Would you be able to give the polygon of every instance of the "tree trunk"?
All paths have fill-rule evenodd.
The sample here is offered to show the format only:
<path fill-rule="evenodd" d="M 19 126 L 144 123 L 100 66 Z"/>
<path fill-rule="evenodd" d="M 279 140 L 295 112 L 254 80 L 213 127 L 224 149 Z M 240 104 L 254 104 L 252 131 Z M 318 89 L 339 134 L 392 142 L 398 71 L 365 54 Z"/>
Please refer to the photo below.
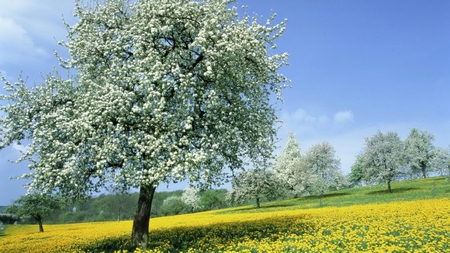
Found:
<path fill-rule="evenodd" d="M 421 165 L 422 174 L 423 178 L 426 178 L 426 166 L 423 162 Z"/>
<path fill-rule="evenodd" d="M 44 232 L 42 219 L 40 219 L 39 221 L 38 219 L 39 228 L 39 232 Z"/>
<path fill-rule="evenodd" d="M 320 207 L 322 207 L 322 200 L 324 196 L 324 192 L 323 189 L 320 193 Z"/>
<path fill-rule="evenodd" d="M 137 207 L 133 223 L 132 234 L 132 245 L 136 247 L 141 246 L 145 250 L 147 247 L 149 236 L 149 224 L 150 220 L 151 206 L 154 194 L 156 187 L 151 185 L 149 186 L 141 186 L 139 196 Z"/>
<path fill-rule="evenodd" d="M 391 182 L 389 179 L 388 182 L 388 190 L 391 194 L 392 192 L 391 186 Z"/>
<path fill-rule="evenodd" d="M 258 196 L 256 199 L 257 208 L 260 208 L 260 199 Z"/>

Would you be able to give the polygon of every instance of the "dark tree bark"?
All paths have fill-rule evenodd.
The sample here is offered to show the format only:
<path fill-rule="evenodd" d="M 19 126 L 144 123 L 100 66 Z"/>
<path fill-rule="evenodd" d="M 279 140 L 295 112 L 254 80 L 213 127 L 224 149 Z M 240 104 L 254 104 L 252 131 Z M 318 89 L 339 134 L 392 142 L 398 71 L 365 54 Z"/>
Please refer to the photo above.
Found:
<path fill-rule="evenodd" d="M 38 221 L 39 225 L 39 232 L 44 232 L 43 225 L 43 224 L 42 220 L 40 220 Z"/>
<path fill-rule="evenodd" d="M 426 163 L 422 162 L 421 163 L 421 169 L 423 178 L 426 178 L 426 167 L 427 169 Z"/>
<path fill-rule="evenodd" d="M 257 208 L 260 208 L 260 199 L 258 196 L 256 199 Z"/>
<path fill-rule="evenodd" d="M 43 217 L 41 215 L 37 214 L 31 214 L 32 217 L 38 222 L 39 230 L 40 234 L 42 232 L 44 232 L 43 225 Z"/>
<path fill-rule="evenodd" d="M 141 186 L 139 196 L 136 212 L 133 223 L 132 234 L 132 245 L 138 247 L 136 246 L 141 246 L 145 250 L 147 246 L 149 238 L 149 224 L 150 220 L 151 206 L 154 194 L 156 187 L 151 185 L 149 186 Z"/>

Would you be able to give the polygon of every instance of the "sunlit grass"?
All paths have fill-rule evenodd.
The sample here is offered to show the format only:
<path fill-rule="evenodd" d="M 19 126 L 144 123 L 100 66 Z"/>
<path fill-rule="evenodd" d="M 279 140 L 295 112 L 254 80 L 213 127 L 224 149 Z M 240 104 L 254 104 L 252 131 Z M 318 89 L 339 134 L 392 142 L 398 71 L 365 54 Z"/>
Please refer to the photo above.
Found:
<path fill-rule="evenodd" d="M 325 205 L 320 207 L 316 196 L 266 203 L 259 209 L 252 206 L 231 208 L 231 209 L 157 218 L 151 220 L 151 252 L 381 252 L 441 252 L 450 251 L 450 201 L 448 197 L 450 190 L 450 182 L 440 178 L 393 183 L 394 194 L 387 193 L 384 185 L 343 190 L 331 193 L 321 202 Z M 8 226 L 4 236 L 0 237 L 0 252 L 56 252 L 113 251 L 127 248 L 132 225 L 131 221 L 118 222 L 86 223 L 60 225 L 45 225 L 45 233 L 38 233 L 37 225 Z"/>

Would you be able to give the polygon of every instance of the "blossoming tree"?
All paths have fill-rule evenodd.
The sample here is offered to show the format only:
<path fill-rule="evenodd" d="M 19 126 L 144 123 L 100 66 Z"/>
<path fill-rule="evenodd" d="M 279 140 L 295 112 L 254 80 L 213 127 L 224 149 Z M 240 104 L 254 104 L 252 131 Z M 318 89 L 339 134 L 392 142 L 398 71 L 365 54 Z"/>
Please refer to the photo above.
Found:
<path fill-rule="evenodd" d="M 383 182 L 387 183 L 388 191 L 392 194 L 391 183 L 401 172 L 402 168 L 405 164 L 404 143 L 395 132 L 389 132 L 385 134 L 379 132 L 371 137 L 366 139 L 366 146 L 362 155 L 365 165 L 364 174 L 365 181 L 370 182 Z"/>
<path fill-rule="evenodd" d="M 308 190 L 307 187 L 311 184 L 309 183 L 312 179 L 312 175 L 307 169 L 307 167 L 304 161 L 304 158 L 301 153 L 299 142 L 295 139 L 295 135 L 292 133 L 289 134 L 287 142 L 285 147 L 282 151 L 276 158 L 273 164 L 274 173 L 281 181 L 286 186 L 287 190 L 293 193 L 295 198 L 296 197 Z"/>
<path fill-rule="evenodd" d="M 66 196 L 81 197 L 101 189 L 110 183 L 139 188 L 140 192 L 132 230 L 132 244 L 147 246 L 151 204 L 154 192 L 159 183 L 186 180 L 208 184 L 222 182 L 228 171 L 242 168 L 246 162 L 257 164 L 266 162 L 272 151 L 276 120 L 275 109 L 269 100 L 270 93 L 275 93 L 278 99 L 287 80 L 278 70 L 287 63 L 288 54 L 270 53 L 276 48 L 275 39 L 281 36 L 285 28 L 285 21 L 272 26 L 274 15 L 262 24 L 258 18 L 244 14 L 240 17 L 236 8 L 229 8 L 231 0 L 207 0 L 201 1 L 173 0 L 107 1 L 92 8 L 76 4 L 75 15 L 79 20 L 74 26 L 68 25 L 67 41 L 59 43 L 67 47 L 70 59 L 59 58 L 63 67 L 73 71 L 73 77 L 63 78 L 55 71 L 48 75 L 44 83 L 29 89 L 21 78 L 15 84 L 4 79 L 8 93 L 0 97 L 9 104 L 0 109 L 6 113 L 0 120 L 0 149 L 25 139 L 30 142 L 28 151 L 18 161 L 30 159 L 30 172 L 22 177 L 30 179 L 29 188 L 43 192 L 57 191 Z"/>
<path fill-rule="evenodd" d="M 433 151 L 435 148 L 432 142 L 434 140 L 434 136 L 430 133 L 413 128 L 410 132 L 408 136 L 405 141 L 405 148 L 407 161 L 411 168 L 411 173 L 416 174 L 420 173 L 424 179 L 427 177 L 427 173 L 431 169 L 430 166 L 433 160 L 434 153 Z"/>
<path fill-rule="evenodd" d="M 233 202 L 242 203 L 247 200 L 252 199 L 256 201 L 256 207 L 260 209 L 260 203 L 262 199 L 266 199 L 271 200 L 284 196 L 286 193 L 286 191 L 282 181 L 270 170 L 258 169 L 250 169 L 252 170 L 243 171 L 238 174 L 238 176 L 233 179 L 232 184 L 232 188 L 229 192 L 228 190 L 226 199 Z"/>
<path fill-rule="evenodd" d="M 306 188 L 312 193 L 319 194 L 320 204 L 321 206 L 324 194 L 332 189 L 337 189 L 344 187 L 348 184 L 346 177 L 342 174 L 340 166 L 341 165 L 340 160 L 335 154 L 335 150 L 332 145 L 327 142 L 322 142 L 322 143 L 313 145 L 307 152 L 304 157 L 305 166 L 311 177 Z"/>
<path fill-rule="evenodd" d="M 195 212 L 193 211 L 200 208 L 200 206 L 198 204 L 198 203 L 200 199 L 199 194 L 198 196 L 199 191 L 196 187 L 190 186 L 187 188 L 186 188 L 182 194 L 181 199 L 184 203 L 189 209 L 190 212 Z"/>

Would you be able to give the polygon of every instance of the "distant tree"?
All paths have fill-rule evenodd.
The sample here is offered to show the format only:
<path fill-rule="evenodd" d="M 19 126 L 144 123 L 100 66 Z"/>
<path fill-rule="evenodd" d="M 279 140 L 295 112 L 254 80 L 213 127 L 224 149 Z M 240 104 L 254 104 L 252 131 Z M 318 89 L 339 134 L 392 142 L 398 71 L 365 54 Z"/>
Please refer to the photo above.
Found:
<path fill-rule="evenodd" d="M 322 142 L 324 143 L 314 145 L 308 150 L 304 157 L 305 165 L 312 178 L 309 188 L 311 192 L 319 194 L 321 201 L 325 193 L 333 189 L 338 189 L 347 185 L 346 179 L 345 178 L 340 170 L 340 159 L 335 156 L 335 151 L 333 147 L 327 142 Z"/>
<path fill-rule="evenodd" d="M 450 146 L 447 148 L 435 148 L 433 151 L 433 158 L 431 163 L 434 168 L 434 171 L 438 172 L 443 177 L 446 173 L 450 178 Z"/>
<path fill-rule="evenodd" d="M 257 208 L 260 208 L 260 204 L 263 199 L 272 200 L 285 195 L 286 192 L 282 182 L 275 175 L 272 171 L 265 170 L 261 169 L 251 169 L 240 173 L 233 179 L 232 184 L 232 188 L 227 194 L 227 200 L 240 203 L 250 199 L 255 200 Z"/>
<path fill-rule="evenodd" d="M 54 210 L 60 208 L 63 204 L 62 198 L 54 196 L 48 195 L 42 195 L 38 193 L 32 193 L 23 196 L 12 202 L 12 205 L 7 208 L 5 212 L 12 214 L 19 216 L 19 217 L 30 216 L 38 222 L 39 228 L 39 232 L 44 232 L 43 226 L 43 222 L 47 216 L 51 214 Z"/>
<path fill-rule="evenodd" d="M 427 173 L 433 158 L 433 151 L 435 147 L 432 143 L 434 139 L 433 135 L 425 131 L 418 130 L 417 128 L 413 128 L 410 132 L 405 142 L 406 152 L 406 157 L 407 161 L 410 166 L 413 173 L 414 174 L 420 173 L 423 178 L 427 178 Z"/>
<path fill-rule="evenodd" d="M 281 181 L 284 186 L 297 197 L 298 194 L 304 192 L 309 184 L 310 179 L 311 181 L 311 176 L 308 172 L 303 160 L 301 153 L 300 146 L 293 133 L 290 133 L 286 145 L 282 152 L 277 156 L 273 165 L 274 173 Z"/>
<path fill-rule="evenodd" d="M 365 163 L 363 156 L 360 154 L 356 156 L 356 159 L 354 163 L 351 167 L 351 171 L 349 175 L 349 180 L 351 184 L 356 185 L 360 185 L 363 181 L 365 174 L 364 176 L 365 166 L 366 166 Z"/>
<path fill-rule="evenodd" d="M 22 79 L 13 84 L 5 80 L 7 95 L 0 95 L 2 113 L 0 120 L 0 149 L 23 140 L 30 140 L 30 148 L 20 160 L 29 159 L 31 172 L 23 176 L 30 180 L 28 187 L 43 192 L 59 191 L 67 197 L 79 198 L 98 191 L 111 182 L 140 189 L 131 236 L 133 246 L 147 247 L 152 200 L 155 190 L 161 182 L 178 182 L 186 179 L 208 185 L 223 183 L 229 175 L 225 169 L 238 170 L 248 164 L 266 164 L 272 155 L 277 118 L 271 94 L 281 99 L 281 92 L 288 80 L 278 70 L 287 64 L 288 53 L 277 54 L 275 40 L 283 35 L 285 22 L 273 26 L 274 15 L 262 22 L 258 16 L 240 15 L 237 8 L 231 8 L 229 0 L 192 1 L 184 0 L 166 0 L 144 1 L 97 1 L 96 6 L 84 6 L 82 1 L 77 1 L 74 13 L 79 22 L 68 28 L 67 41 L 59 43 L 68 49 L 70 59 L 59 58 L 62 66 L 76 75 L 63 78 L 55 72 L 48 75 L 43 84 L 35 86 L 30 90 Z"/>
<path fill-rule="evenodd" d="M 222 206 L 225 201 L 225 195 L 223 191 L 218 190 L 214 189 L 210 189 L 203 192 L 200 196 L 199 205 L 204 207 L 209 210 L 211 210 L 215 207 L 217 208 Z"/>
<path fill-rule="evenodd" d="M 116 191 L 105 196 L 103 201 L 105 210 L 101 210 L 104 211 L 108 210 L 107 211 L 116 217 L 117 221 L 124 219 L 124 217 L 129 218 L 133 215 L 129 212 L 132 208 L 134 212 L 134 207 L 136 203 L 135 199 L 131 197 L 133 196 L 128 192 L 124 192 Z"/>
<path fill-rule="evenodd" d="M 164 215 L 166 216 L 171 215 L 175 215 L 179 214 L 185 210 L 186 209 L 186 205 L 185 204 L 181 199 L 181 197 L 177 196 L 171 196 L 164 200 L 164 201 L 161 207 L 161 208 L 160 212 Z"/>
<path fill-rule="evenodd" d="M 177 190 L 173 191 L 166 191 L 156 192 L 152 201 L 152 217 L 161 216 L 163 215 L 160 211 L 163 204 L 164 200 L 171 196 L 176 196 L 181 197 L 181 196 L 183 192 L 182 190 Z"/>
<path fill-rule="evenodd" d="M 365 177 L 364 180 L 370 182 L 387 183 L 388 191 L 392 193 L 391 182 L 402 172 L 402 168 L 405 164 L 404 151 L 404 144 L 399 137 L 397 133 L 393 132 L 389 132 L 386 134 L 379 132 L 370 138 L 366 138 L 366 144 L 363 155 L 363 158 L 366 164 L 364 173 Z"/>
<path fill-rule="evenodd" d="M 189 209 L 190 212 L 195 212 L 193 211 L 200 208 L 200 207 L 198 203 L 200 199 L 199 194 L 198 195 L 199 191 L 196 187 L 191 186 L 187 188 L 186 188 L 181 197 L 181 199 Z"/>

